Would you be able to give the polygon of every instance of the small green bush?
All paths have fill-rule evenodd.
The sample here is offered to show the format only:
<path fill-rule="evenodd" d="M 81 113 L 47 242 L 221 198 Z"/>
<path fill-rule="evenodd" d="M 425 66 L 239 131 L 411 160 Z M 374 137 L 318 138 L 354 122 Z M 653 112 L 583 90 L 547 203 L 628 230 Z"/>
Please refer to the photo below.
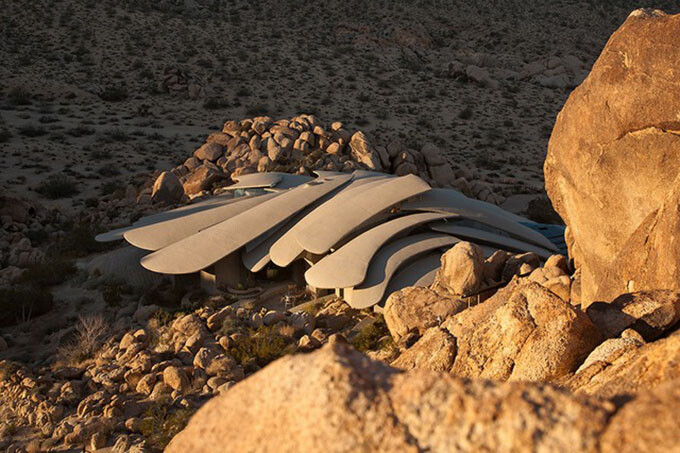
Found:
<path fill-rule="evenodd" d="M 389 331 L 382 315 L 377 315 L 375 321 L 364 328 L 352 338 L 351 343 L 357 350 L 364 352 L 378 350 L 385 346 L 380 341 L 383 337 L 387 337 L 391 338 Z"/>
<path fill-rule="evenodd" d="M 36 264 L 28 268 L 27 272 L 22 276 L 21 281 L 29 285 L 40 288 L 45 288 L 57 285 L 62 283 L 72 276 L 76 272 L 76 268 L 72 261 L 59 256 L 49 257 L 41 263 Z"/>
<path fill-rule="evenodd" d="M 144 413 L 140 427 L 141 434 L 151 447 L 162 450 L 166 447 L 174 436 L 184 429 L 195 410 L 189 409 L 178 409 L 173 411 L 166 405 L 161 402 L 157 402 L 150 406 Z"/>
<path fill-rule="evenodd" d="M 282 356 L 286 354 L 290 345 L 289 339 L 279 334 L 273 327 L 262 326 L 257 329 L 248 329 L 242 337 L 240 337 L 230 349 L 230 354 L 240 365 L 245 365 L 254 360 L 258 366 L 262 367 Z"/>

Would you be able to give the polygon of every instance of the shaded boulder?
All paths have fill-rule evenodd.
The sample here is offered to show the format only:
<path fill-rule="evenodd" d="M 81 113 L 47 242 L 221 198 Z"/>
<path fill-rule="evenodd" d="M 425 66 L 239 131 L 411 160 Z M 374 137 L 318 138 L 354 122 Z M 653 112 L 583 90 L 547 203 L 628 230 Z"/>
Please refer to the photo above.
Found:
<path fill-rule="evenodd" d="M 203 145 L 194 152 L 194 157 L 200 160 L 206 160 L 212 162 L 214 162 L 221 157 L 224 156 L 225 151 L 225 147 L 217 141 L 209 141 Z"/>
<path fill-rule="evenodd" d="M 166 171 L 161 173 L 154 183 L 152 191 L 152 201 L 163 204 L 173 204 L 179 202 L 184 195 L 184 189 L 181 182 L 179 180 L 173 173 Z"/>
<path fill-rule="evenodd" d="M 680 379 L 680 334 L 676 334 L 638 347 L 629 348 L 602 360 L 589 360 L 590 364 L 585 367 L 581 367 L 576 374 L 568 379 L 564 384 L 573 391 L 603 397 L 613 397 L 619 395 L 629 395 L 652 389 L 665 382 L 676 379 Z"/>
<path fill-rule="evenodd" d="M 456 339 L 457 355 L 451 372 L 461 377 L 478 377 L 503 380 L 551 381 L 575 371 L 585 358 L 602 340 L 601 334 L 584 313 L 576 309 L 556 295 L 537 283 L 515 280 L 511 285 L 484 302 L 449 318 L 443 325 Z"/>
<path fill-rule="evenodd" d="M 385 303 L 384 316 L 387 327 L 396 343 L 401 344 L 411 336 L 419 337 L 429 328 L 439 325 L 450 316 L 463 310 L 467 305 L 461 300 L 442 296 L 429 288 L 419 287 L 407 287 L 390 295 Z"/>
<path fill-rule="evenodd" d="M 680 72 L 676 69 L 680 54 L 677 38 L 680 33 L 680 15 L 667 15 L 657 10 L 638 10 L 633 12 L 609 40 L 585 81 L 572 93 L 558 117 L 551 136 L 544 168 L 546 189 L 555 209 L 566 223 L 570 231 L 569 254 L 581 270 L 581 299 L 586 304 L 595 300 L 610 300 L 623 293 L 653 289 L 680 290 L 680 241 L 672 239 L 680 234 L 677 211 L 680 183 L 677 179 L 680 169 L 680 120 L 677 113 L 680 109 Z"/>
<path fill-rule="evenodd" d="M 379 362 L 373 361 L 339 342 L 311 353 L 284 357 L 205 404 L 166 448 L 169 453 L 191 451 L 197 453 L 232 451 L 290 452 L 319 450 L 333 452 L 376 451 L 440 452 L 459 451 L 594 451 L 614 406 L 594 398 L 576 397 L 563 390 L 546 384 L 526 383 L 499 383 L 461 380 L 445 374 L 422 370 L 401 373 Z"/>
<path fill-rule="evenodd" d="M 587 314 L 606 337 L 615 337 L 628 328 L 634 329 L 647 341 L 653 341 L 675 326 L 680 320 L 680 293 L 666 290 L 655 290 L 621 295 L 611 302 L 595 302 L 587 307 Z"/>
<path fill-rule="evenodd" d="M 183 187 L 185 192 L 189 195 L 197 194 L 204 190 L 209 190 L 218 181 L 225 178 L 224 174 L 218 170 L 207 165 L 203 165 L 191 172 L 184 180 Z"/>

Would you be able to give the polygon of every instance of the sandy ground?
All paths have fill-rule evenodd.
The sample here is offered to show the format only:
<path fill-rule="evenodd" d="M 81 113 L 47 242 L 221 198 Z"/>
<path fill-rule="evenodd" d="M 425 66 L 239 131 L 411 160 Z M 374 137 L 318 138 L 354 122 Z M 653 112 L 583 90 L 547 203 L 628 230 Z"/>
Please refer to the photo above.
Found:
<path fill-rule="evenodd" d="M 398 136 L 416 148 L 426 140 L 438 144 L 454 167 L 478 169 L 479 176 L 505 195 L 542 192 L 542 166 L 553 121 L 572 88 L 546 88 L 532 80 L 516 78 L 527 63 L 572 55 L 588 70 L 610 34 L 640 2 L 621 1 L 605 6 L 602 2 L 496 1 L 479 5 L 453 1 L 390 2 L 334 1 L 305 5 L 292 2 L 193 2 L 205 8 L 164 8 L 173 2 L 136 1 L 102 2 L 66 0 L 59 2 L 18 0 L 0 2 L 4 34 L 0 50 L 0 184 L 27 196 L 48 176 L 61 173 L 74 181 L 80 191 L 76 198 L 52 202 L 67 207 L 124 185 L 131 176 L 180 163 L 226 120 L 266 114 L 279 118 L 312 112 L 325 122 L 341 120 L 352 128 L 368 131 L 379 144 Z M 439 74 L 453 60 L 480 65 L 499 86 L 495 88 Z M 185 92 L 170 94 L 158 90 L 165 68 L 180 68 L 203 94 L 193 99 Z M 102 92 L 124 86 L 125 99 L 113 102 L 102 99 Z M 658 2 L 657 6 L 672 10 L 671 2 Z"/>

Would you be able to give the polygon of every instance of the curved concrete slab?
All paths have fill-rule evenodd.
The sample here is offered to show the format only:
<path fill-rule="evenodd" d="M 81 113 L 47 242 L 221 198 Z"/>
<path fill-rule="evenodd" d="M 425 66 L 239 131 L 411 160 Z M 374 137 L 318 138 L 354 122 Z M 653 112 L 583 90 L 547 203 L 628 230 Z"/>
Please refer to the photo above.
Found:
<path fill-rule="evenodd" d="M 525 252 L 533 252 L 541 258 L 545 260 L 553 254 L 550 250 L 509 237 L 493 233 L 488 231 L 465 226 L 458 225 L 454 222 L 437 222 L 430 225 L 430 228 L 435 231 L 454 235 L 464 240 L 479 241 L 487 243 L 499 248 L 514 252 L 524 253 Z"/>
<path fill-rule="evenodd" d="M 434 252 L 417 259 L 416 260 L 400 269 L 390 281 L 385 291 L 385 299 L 394 292 L 409 286 L 418 286 L 422 287 L 431 285 L 434 282 L 437 271 L 441 265 L 441 259 L 442 253 L 438 252 Z"/>
<path fill-rule="evenodd" d="M 318 212 L 322 207 L 334 200 L 340 199 L 342 203 L 350 203 L 351 199 L 359 195 L 364 191 L 378 184 L 384 183 L 388 179 L 381 175 L 375 176 L 366 176 L 362 177 L 356 177 L 338 193 L 324 202 L 293 226 L 273 244 L 270 250 L 270 255 L 272 262 L 277 265 L 283 267 L 287 266 L 304 252 L 304 250 L 297 240 L 297 232 L 306 225 L 311 222 L 316 222 L 318 218 L 333 222 L 335 218 L 338 214 L 334 211 L 331 217 L 322 217 L 329 214 L 323 212 L 319 216 Z"/>
<path fill-rule="evenodd" d="M 304 219 L 305 224 L 295 231 L 295 238 L 303 249 L 315 254 L 324 254 L 358 226 L 396 204 L 406 199 L 430 190 L 430 186 L 425 181 L 414 175 L 408 175 L 396 178 L 389 178 L 370 183 L 352 193 L 348 191 L 343 197 L 337 196 L 325 203 Z"/>
<path fill-rule="evenodd" d="M 466 197 L 459 192 L 451 189 L 432 189 L 402 204 L 400 209 L 404 211 L 431 211 L 455 213 L 467 218 L 489 225 L 507 232 L 517 238 L 535 244 L 552 251 L 557 251 L 556 246 L 541 234 L 521 224 L 515 219 L 522 219 L 514 214 L 508 213 L 494 205 Z"/>
<path fill-rule="evenodd" d="M 99 242 L 109 242 L 123 239 L 124 233 L 131 230 L 139 227 L 167 221 L 201 212 L 213 208 L 238 201 L 242 198 L 234 198 L 232 194 L 227 194 L 214 197 L 203 201 L 147 216 L 141 218 L 129 226 L 113 230 L 96 236 L 95 240 Z"/>
<path fill-rule="evenodd" d="M 237 215 L 278 196 L 278 194 L 274 193 L 252 197 L 235 198 L 235 202 L 178 218 L 133 229 L 124 233 L 125 239 L 132 245 L 145 250 L 156 251 L 182 240 L 204 229 Z"/>
<path fill-rule="evenodd" d="M 267 172 L 263 173 L 253 173 L 241 175 L 235 178 L 236 183 L 225 187 L 225 189 L 230 190 L 254 188 L 263 188 L 274 187 L 282 180 L 284 173 L 274 172 Z"/>
<path fill-rule="evenodd" d="M 354 238 L 334 252 L 326 256 L 305 272 L 305 278 L 307 283 L 316 288 L 344 288 L 357 286 L 363 282 L 372 259 L 376 252 L 387 242 L 396 236 L 425 223 L 452 216 L 452 214 L 444 213 L 418 213 L 397 218 L 377 226 Z"/>
<path fill-rule="evenodd" d="M 206 268 L 239 249 L 268 230 L 279 224 L 311 203 L 347 183 L 352 179 L 352 175 L 345 175 L 314 180 L 282 193 L 248 210 L 144 257 L 141 262 L 143 266 L 151 271 L 168 274 L 184 274 L 197 272 Z"/>
<path fill-rule="evenodd" d="M 447 248 L 460 241 L 459 239 L 449 235 L 433 233 L 423 233 L 396 240 L 386 245 L 377 252 L 371 263 L 364 282 L 360 285 L 353 288 L 346 288 L 344 294 L 346 302 L 354 308 L 360 309 L 369 307 L 382 301 L 386 289 L 394 273 L 403 265 L 409 261 L 423 254 L 439 248 Z"/>

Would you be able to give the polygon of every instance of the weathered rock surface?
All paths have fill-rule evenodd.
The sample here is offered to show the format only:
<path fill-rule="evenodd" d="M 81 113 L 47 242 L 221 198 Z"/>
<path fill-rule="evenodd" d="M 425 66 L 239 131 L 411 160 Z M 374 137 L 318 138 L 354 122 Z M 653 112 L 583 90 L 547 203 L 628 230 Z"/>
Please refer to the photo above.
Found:
<path fill-rule="evenodd" d="M 575 371 L 585 358 L 602 340 L 601 334 L 584 313 L 576 309 L 556 295 L 537 283 L 516 280 L 488 300 L 449 318 L 443 325 L 455 338 L 458 351 L 451 373 L 464 377 L 478 377 L 502 380 L 516 380 L 551 381 Z"/>
<path fill-rule="evenodd" d="M 677 180 L 680 169 L 680 120 L 677 113 L 680 108 L 680 73 L 675 68 L 680 56 L 680 49 L 675 42 L 680 30 L 680 15 L 666 15 L 660 11 L 636 10 L 611 37 L 588 77 L 571 95 L 557 119 L 550 141 L 545 166 L 546 188 L 556 210 L 568 225 L 571 238 L 570 254 L 582 271 L 581 296 L 586 304 L 594 300 L 611 300 L 622 293 L 654 289 L 680 289 L 680 242 L 674 239 L 680 230 L 677 212 L 680 184 Z"/>
<path fill-rule="evenodd" d="M 644 393 L 618 411 L 611 419 L 609 425 L 601 439 L 600 446 L 602 453 L 653 452 L 651 451 L 666 452 L 677 451 L 680 445 L 680 420 L 678 416 L 680 409 L 680 380 L 668 382 L 652 391 Z"/>
<path fill-rule="evenodd" d="M 421 370 L 400 373 L 341 344 L 333 344 L 313 353 L 283 358 L 209 402 L 193 417 L 186 429 L 173 439 L 166 452 L 264 451 L 288 452 L 304 450 L 320 450 L 332 452 L 368 451 L 428 451 L 437 452 L 460 451 L 594 451 L 614 406 L 599 400 L 573 396 L 566 391 L 545 384 L 523 383 L 498 383 L 460 380 L 445 374 Z"/>
<path fill-rule="evenodd" d="M 484 283 L 484 255 L 481 247 L 473 243 L 467 242 L 459 242 L 442 255 L 441 266 L 437 274 L 436 282 L 442 287 L 456 295 L 466 295 L 474 292 L 480 289 Z"/>
<path fill-rule="evenodd" d="M 652 389 L 665 382 L 676 379 L 680 379 L 680 334 L 676 333 L 666 338 L 635 348 L 627 348 L 619 354 L 614 354 L 607 360 L 588 360 L 591 364 L 581 369 L 571 378 L 565 384 L 575 392 L 608 397 L 619 395 L 633 394 Z"/>
<path fill-rule="evenodd" d="M 408 370 L 415 368 L 446 372 L 450 370 L 456 355 L 456 347 L 455 338 L 449 334 L 446 330 L 435 327 L 426 331 L 417 343 L 408 349 L 390 364 L 397 368 Z"/>
<path fill-rule="evenodd" d="M 411 334 L 418 336 L 422 335 L 428 328 L 439 325 L 450 316 L 463 310 L 467 305 L 462 300 L 446 297 L 439 294 L 431 289 L 422 287 L 408 287 L 394 293 L 389 296 L 385 304 L 384 315 L 387 326 L 396 343 L 400 344 Z"/>

